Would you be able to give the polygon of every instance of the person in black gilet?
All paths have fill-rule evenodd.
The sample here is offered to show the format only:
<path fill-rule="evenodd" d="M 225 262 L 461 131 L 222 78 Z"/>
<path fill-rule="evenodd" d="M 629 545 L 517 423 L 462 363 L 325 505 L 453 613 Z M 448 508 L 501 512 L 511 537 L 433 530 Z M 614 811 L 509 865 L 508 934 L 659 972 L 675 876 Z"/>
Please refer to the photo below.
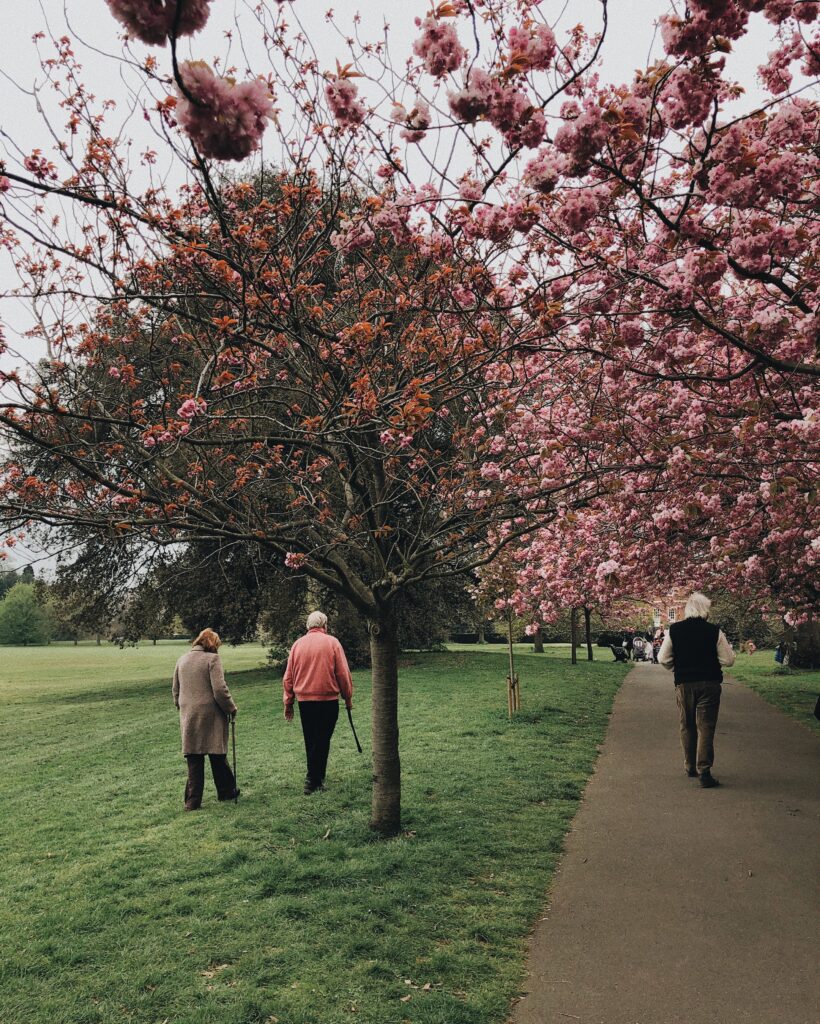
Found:
<path fill-rule="evenodd" d="M 714 758 L 714 737 L 721 698 L 722 668 L 732 666 L 735 654 L 720 628 L 707 622 L 712 601 L 697 591 L 689 597 L 685 609 L 685 619 L 670 626 L 658 655 L 658 662 L 668 669 L 673 670 L 686 775 L 699 778 L 702 788 L 712 788 L 720 784 L 711 774 Z"/>

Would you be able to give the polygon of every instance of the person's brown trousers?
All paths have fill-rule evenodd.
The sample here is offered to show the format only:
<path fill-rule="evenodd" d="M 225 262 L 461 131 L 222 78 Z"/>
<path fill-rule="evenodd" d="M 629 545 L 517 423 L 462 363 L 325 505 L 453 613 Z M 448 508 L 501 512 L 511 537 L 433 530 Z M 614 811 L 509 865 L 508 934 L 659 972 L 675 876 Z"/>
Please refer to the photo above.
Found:
<path fill-rule="evenodd" d="M 684 765 L 687 772 L 696 769 L 699 774 L 711 769 L 714 761 L 714 735 L 718 717 L 721 695 L 721 684 L 713 682 L 680 683 L 676 687 L 676 699 L 679 712 L 681 741 L 684 753 Z"/>
<path fill-rule="evenodd" d="M 198 809 L 201 805 L 204 786 L 204 754 L 185 755 L 188 767 L 188 778 L 185 791 L 184 803 L 187 810 Z M 233 799 L 235 788 L 235 779 L 232 771 L 227 762 L 226 755 L 220 754 L 209 754 L 212 772 L 219 800 Z"/>

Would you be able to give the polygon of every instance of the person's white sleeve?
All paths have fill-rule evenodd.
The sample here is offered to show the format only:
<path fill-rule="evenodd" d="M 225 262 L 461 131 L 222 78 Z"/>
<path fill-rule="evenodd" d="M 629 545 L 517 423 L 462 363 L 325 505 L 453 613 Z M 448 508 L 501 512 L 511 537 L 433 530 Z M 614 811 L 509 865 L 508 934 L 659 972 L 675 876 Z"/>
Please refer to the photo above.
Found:
<path fill-rule="evenodd" d="M 674 660 L 671 634 L 667 632 L 659 650 L 658 657 L 659 664 L 668 669 L 672 670 L 674 666 Z"/>
<path fill-rule="evenodd" d="M 725 667 L 729 667 L 734 664 L 736 656 L 734 651 L 728 641 L 722 630 L 719 633 L 717 648 L 718 659 L 721 666 Z"/>

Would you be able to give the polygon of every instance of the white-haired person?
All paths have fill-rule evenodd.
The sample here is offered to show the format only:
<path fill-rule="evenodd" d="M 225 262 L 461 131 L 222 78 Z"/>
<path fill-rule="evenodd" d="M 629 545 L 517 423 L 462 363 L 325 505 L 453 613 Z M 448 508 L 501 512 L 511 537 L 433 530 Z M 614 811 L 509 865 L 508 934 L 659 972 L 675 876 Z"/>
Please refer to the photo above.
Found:
<path fill-rule="evenodd" d="M 658 662 L 668 669 L 673 670 L 686 775 L 699 778 L 701 787 L 712 788 L 720 784 L 711 772 L 714 760 L 714 739 L 721 697 L 722 668 L 731 666 L 735 660 L 735 653 L 721 629 L 707 621 L 712 603 L 704 594 L 696 592 L 691 594 L 685 607 L 685 619 L 671 624 L 658 654 Z"/>
<path fill-rule="evenodd" d="M 338 718 L 340 697 L 344 699 L 347 708 L 352 708 L 353 684 L 344 650 L 339 640 L 327 633 L 327 616 L 320 611 L 312 611 L 306 621 L 307 633 L 295 642 L 290 651 L 283 682 L 284 717 L 289 723 L 293 720 L 295 700 L 298 704 L 304 739 L 307 765 L 304 793 L 308 795 L 323 788 L 331 740 Z"/>

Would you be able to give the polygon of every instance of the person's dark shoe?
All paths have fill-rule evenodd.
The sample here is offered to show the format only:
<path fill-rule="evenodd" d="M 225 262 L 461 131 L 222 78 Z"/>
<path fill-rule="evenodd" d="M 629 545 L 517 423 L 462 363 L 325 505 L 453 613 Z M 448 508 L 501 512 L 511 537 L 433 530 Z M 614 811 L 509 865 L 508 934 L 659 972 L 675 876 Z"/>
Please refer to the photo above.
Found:
<path fill-rule="evenodd" d="M 191 811 L 195 811 L 201 809 L 200 803 L 195 805 L 185 805 L 184 808 L 185 812 Z"/>
<path fill-rule="evenodd" d="M 238 798 L 241 793 L 241 789 L 238 788 L 228 794 L 218 796 L 219 801 L 233 800 L 236 798 Z"/>
<path fill-rule="evenodd" d="M 686 770 L 686 775 L 690 778 L 694 778 L 698 777 L 698 773 L 695 768 L 691 768 Z"/>
<path fill-rule="evenodd" d="M 712 776 L 710 771 L 706 770 L 700 774 L 700 784 L 701 788 L 714 788 L 720 785 L 719 781 Z"/>

